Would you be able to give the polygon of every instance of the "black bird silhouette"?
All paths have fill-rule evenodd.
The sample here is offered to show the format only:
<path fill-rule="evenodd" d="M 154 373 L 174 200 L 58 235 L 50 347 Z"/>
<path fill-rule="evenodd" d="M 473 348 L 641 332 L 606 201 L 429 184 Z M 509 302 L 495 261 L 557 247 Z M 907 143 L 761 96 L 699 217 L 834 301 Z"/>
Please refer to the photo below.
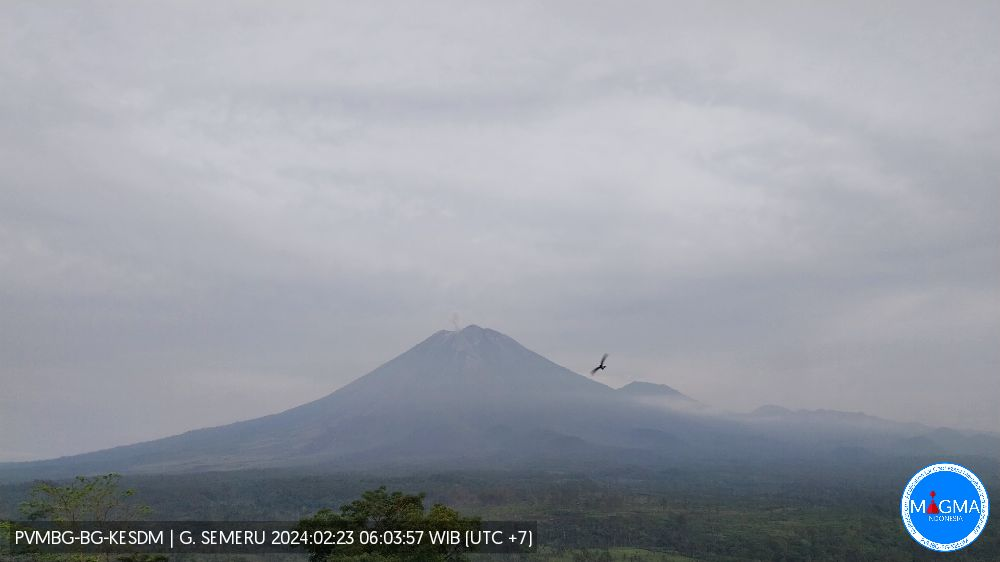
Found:
<path fill-rule="evenodd" d="M 592 377 L 597 371 L 606 369 L 605 360 L 609 357 L 606 352 L 602 357 L 599 365 L 590 371 Z"/>

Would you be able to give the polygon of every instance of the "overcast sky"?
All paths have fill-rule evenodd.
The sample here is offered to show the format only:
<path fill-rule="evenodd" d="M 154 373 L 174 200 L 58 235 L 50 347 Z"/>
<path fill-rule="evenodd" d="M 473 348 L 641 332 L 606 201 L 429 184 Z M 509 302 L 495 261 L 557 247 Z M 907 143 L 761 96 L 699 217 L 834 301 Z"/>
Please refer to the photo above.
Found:
<path fill-rule="evenodd" d="M 605 351 L 612 353 L 603 380 L 616 387 L 635 379 L 666 383 L 719 408 L 745 411 L 770 403 L 796 408 L 830 408 L 963 428 L 1000 430 L 1000 4 L 994 2 L 728 3 L 608 2 L 73 3 L 5 1 L 0 16 L 0 460 L 25 460 L 87 451 L 268 414 L 320 397 L 372 369 L 438 330 L 473 323 L 498 330 L 576 372 L 586 372 Z"/>

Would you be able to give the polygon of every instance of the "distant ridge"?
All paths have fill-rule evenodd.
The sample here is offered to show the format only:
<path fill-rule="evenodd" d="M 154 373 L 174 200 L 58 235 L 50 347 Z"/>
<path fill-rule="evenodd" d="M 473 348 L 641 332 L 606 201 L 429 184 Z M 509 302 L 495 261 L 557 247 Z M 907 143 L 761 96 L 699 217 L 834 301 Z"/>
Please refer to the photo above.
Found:
<path fill-rule="evenodd" d="M 634 381 L 618 389 L 618 392 L 629 395 L 639 397 L 664 398 L 681 402 L 686 402 L 693 405 L 702 403 L 665 384 L 658 384 L 640 381 Z"/>
<path fill-rule="evenodd" d="M 760 418 L 794 418 L 800 420 L 810 420 L 820 422 L 842 422 L 860 424 L 882 424 L 913 429 L 928 427 L 921 424 L 897 422 L 859 412 L 851 412 L 828 409 L 800 409 L 794 410 L 771 404 L 767 404 L 756 409 L 749 415 Z"/>

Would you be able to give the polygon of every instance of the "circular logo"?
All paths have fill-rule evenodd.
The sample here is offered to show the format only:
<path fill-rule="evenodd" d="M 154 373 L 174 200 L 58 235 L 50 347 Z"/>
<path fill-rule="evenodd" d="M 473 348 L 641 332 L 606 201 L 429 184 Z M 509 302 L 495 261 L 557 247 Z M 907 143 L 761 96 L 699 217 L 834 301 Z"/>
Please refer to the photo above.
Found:
<path fill-rule="evenodd" d="M 940 463 L 926 467 L 913 476 L 904 489 L 901 505 L 903 523 L 911 536 L 919 543 L 929 549 L 941 552 L 953 551 L 966 547 L 980 535 L 987 522 L 989 503 L 985 488 L 975 474 L 960 465 L 945 463 Z"/>

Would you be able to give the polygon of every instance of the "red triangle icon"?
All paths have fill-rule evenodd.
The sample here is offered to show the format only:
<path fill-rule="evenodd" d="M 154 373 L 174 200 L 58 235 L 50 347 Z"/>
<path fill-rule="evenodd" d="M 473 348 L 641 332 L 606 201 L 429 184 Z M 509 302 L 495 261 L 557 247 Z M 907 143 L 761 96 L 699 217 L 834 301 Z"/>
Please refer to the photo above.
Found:
<path fill-rule="evenodd" d="M 930 493 L 931 499 L 932 497 L 930 504 L 927 509 L 926 514 L 940 514 L 939 510 L 934 500 L 936 494 L 933 490 Z"/>

